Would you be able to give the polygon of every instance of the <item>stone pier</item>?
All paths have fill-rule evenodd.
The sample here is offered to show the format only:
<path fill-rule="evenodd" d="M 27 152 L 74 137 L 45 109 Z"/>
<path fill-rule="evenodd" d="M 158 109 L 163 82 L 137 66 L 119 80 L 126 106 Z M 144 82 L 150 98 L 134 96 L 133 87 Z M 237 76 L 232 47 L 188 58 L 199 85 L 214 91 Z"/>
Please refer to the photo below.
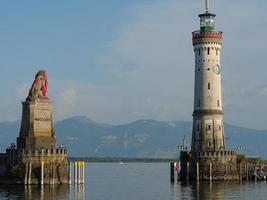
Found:
<path fill-rule="evenodd" d="M 28 96 L 24 102 L 22 102 L 22 115 L 21 126 L 19 136 L 17 139 L 17 145 L 12 144 L 7 148 L 5 153 L 0 153 L 0 184 L 22 184 L 26 185 L 37 184 L 41 185 L 46 184 L 54 185 L 55 184 L 63 184 L 69 182 L 69 170 L 67 156 L 67 149 L 60 145 L 59 147 L 56 142 L 56 137 L 53 122 L 53 104 L 47 96 L 48 82 L 46 70 L 40 70 L 36 75 L 31 88 L 30 88 Z"/>

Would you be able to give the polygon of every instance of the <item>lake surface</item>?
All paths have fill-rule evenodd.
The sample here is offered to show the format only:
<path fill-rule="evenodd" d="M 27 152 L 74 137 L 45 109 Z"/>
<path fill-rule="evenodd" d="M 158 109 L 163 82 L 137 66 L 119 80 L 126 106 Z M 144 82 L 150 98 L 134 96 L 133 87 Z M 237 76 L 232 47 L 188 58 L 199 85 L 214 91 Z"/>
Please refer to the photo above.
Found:
<path fill-rule="evenodd" d="M 53 186 L 53 187 L 46 186 L 42 187 L 38 186 L 32 186 L 28 187 L 20 186 L 0 186 L 0 199 L 9 199 L 20 200 L 25 199 L 34 200 L 38 199 L 45 200 L 62 199 L 72 200 L 76 199 L 81 200 L 166 200 L 189 199 L 209 200 L 232 199 L 267 199 L 267 182 L 249 182 L 243 181 L 242 183 L 236 182 L 226 182 L 220 183 L 216 182 L 210 183 L 184 184 L 179 183 L 171 184 L 169 176 L 169 163 L 127 163 L 123 164 L 115 163 L 87 163 L 85 171 L 85 185 L 76 186 L 72 185 Z"/>

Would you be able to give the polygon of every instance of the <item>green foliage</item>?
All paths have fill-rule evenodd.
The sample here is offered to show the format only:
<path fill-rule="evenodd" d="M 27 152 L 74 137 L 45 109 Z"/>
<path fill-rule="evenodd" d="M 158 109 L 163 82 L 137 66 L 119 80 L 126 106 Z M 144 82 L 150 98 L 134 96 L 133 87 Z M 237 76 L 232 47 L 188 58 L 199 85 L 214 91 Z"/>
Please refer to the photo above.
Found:
<path fill-rule="evenodd" d="M 12 165 L 10 168 L 10 172 L 12 176 L 16 176 L 15 177 L 19 175 L 21 170 L 20 171 L 20 166 L 18 165 Z"/>

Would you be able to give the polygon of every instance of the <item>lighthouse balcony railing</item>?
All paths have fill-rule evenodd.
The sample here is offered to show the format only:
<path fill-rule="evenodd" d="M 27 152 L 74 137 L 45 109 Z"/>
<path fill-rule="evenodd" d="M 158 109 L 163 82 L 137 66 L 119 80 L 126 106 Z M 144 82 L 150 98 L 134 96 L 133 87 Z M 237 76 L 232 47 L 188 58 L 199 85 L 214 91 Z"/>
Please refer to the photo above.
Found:
<path fill-rule="evenodd" d="M 217 38 L 222 39 L 223 35 L 223 32 L 219 31 L 205 32 L 199 31 L 196 31 L 192 32 L 192 35 L 193 39 L 204 38 Z"/>

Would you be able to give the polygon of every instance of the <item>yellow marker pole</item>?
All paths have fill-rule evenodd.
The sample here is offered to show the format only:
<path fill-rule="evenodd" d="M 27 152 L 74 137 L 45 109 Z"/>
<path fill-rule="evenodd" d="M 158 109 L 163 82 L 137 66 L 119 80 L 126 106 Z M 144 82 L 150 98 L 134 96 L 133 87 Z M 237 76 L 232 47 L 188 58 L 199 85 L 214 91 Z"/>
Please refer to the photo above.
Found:
<path fill-rule="evenodd" d="M 80 184 L 80 175 L 81 177 L 80 170 L 80 161 L 78 161 L 78 184 Z"/>

